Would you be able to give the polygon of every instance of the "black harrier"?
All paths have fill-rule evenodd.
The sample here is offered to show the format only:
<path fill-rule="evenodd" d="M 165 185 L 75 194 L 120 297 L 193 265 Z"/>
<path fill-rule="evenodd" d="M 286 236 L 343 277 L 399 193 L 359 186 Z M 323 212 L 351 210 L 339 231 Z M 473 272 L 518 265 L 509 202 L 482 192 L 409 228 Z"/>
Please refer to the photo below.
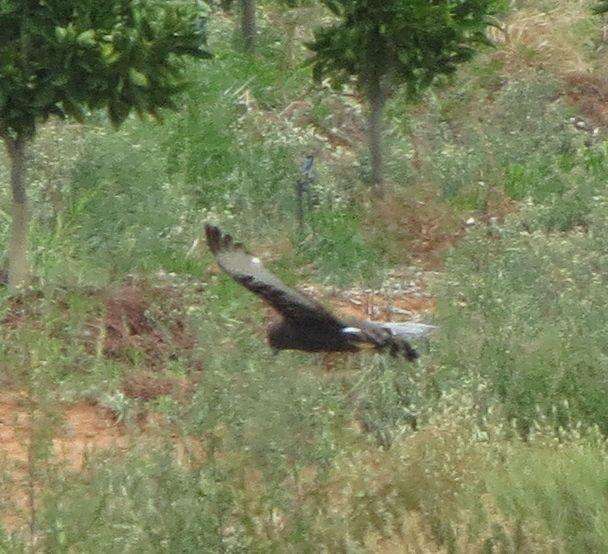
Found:
<path fill-rule="evenodd" d="M 346 320 L 335 316 L 315 300 L 288 287 L 266 269 L 258 258 L 250 254 L 239 244 L 234 242 L 231 236 L 223 233 L 218 227 L 206 225 L 205 229 L 207 242 L 220 267 L 236 281 L 260 297 L 274 308 L 282 317 L 278 322 L 271 323 L 267 332 L 269 345 L 274 350 L 288 349 L 312 352 L 357 352 L 363 349 L 387 350 L 393 355 L 401 355 L 413 362 L 419 355 L 404 337 L 396 332 L 389 324 L 360 320 Z"/>

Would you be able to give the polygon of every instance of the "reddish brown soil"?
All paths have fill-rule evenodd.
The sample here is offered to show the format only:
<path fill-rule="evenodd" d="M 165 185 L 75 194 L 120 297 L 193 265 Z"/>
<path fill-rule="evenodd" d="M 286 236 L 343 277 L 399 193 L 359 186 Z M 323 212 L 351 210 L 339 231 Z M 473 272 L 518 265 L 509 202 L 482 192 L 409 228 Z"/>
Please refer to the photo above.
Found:
<path fill-rule="evenodd" d="M 81 467 L 84 452 L 89 449 L 125 446 L 125 435 L 109 410 L 83 402 L 74 404 L 65 406 L 62 410 L 63 422 L 57 437 L 53 439 L 54 453 L 57 458 L 76 470 Z M 27 453 L 30 436 L 30 418 L 27 407 L 27 399 L 24 394 L 6 393 L 0 396 L 0 456 L 8 463 L 27 462 Z"/>
<path fill-rule="evenodd" d="M 4 326 L 10 329 L 16 329 L 26 321 L 30 322 L 36 320 L 36 301 L 41 298 L 41 294 L 37 292 L 11 298 L 7 302 L 7 309 L 0 321 L 0 325 Z"/>
<path fill-rule="evenodd" d="M 195 369 L 201 369 L 192 353 L 196 344 L 194 333 L 189 328 L 181 289 L 170 283 L 157 285 L 133 281 L 113 289 L 82 292 L 93 300 L 80 333 L 68 326 L 69 337 L 61 335 L 63 341 L 81 341 L 88 353 L 104 355 L 122 362 L 128 371 L 121 387 L 126 397 L 140 401 L 149 401 L 168 394 L 182 399 L 188 388 L 184 380 L 167 376 L 164 370 L 170 361 L 179 357 Z M 82 469 L 89 453 L 93 451 L 126 449 L 133 439 L 144 433 L 146 437 L 152 437 L 150 424 L 155 421 L 154 415 L 138 422 L 140 427 L 126 429 L 117 423 L 115 414 L 106 409 L 86 402 L 52 405 L 52 420 L 56 416 L 61 420 L 56 424 L 49 422 L 52 429 L 52 451 L 44 463 L 78 471 Z M 18 510 L 4 509 L 0 519 L 9 529 L 24 524 L 24 515 L 30 510 L 28 493 L 31 484 L 28 472 L 31 438 L 30 415 L 38 413 L 25 394 L 14 390 L 0 394 L 0 472 L 10 477 L 10 481 L 0 493 L 0 505 L 6 503 Z M 23 326 L 34 327 L 44 319 L 48 305 L 40 292 L 34 295 L 12 299 L 0 323 L 8 333 L 18 333 Z M 58 293 L 52 300 L 52 306 L 60 308 L 52 315 L 70 317 L 68 302 Z M 196 381 L 196 373 L 189 379 L 190 385 Z M 56 333 L 65 333 L 59 324 Z M 44 423 L 35 429 L 46 428 Z"/>
<path fill-rule="evenodd" d="M 123 382 L 122 389 L 125 395 L 129 398 L 146 401 L 153 400 L 162 396 L 176 395 L 187 390 L 189 384 L 184 380 L 180 380 L 176 378 L 148 371 L 141 371 L 128 375 Z"/>
<path fill-rule="evenodd" d="M 68 340 L 79 340 L 90 354 L 98 353 L 127 363 L 137 361 L 136 365 L 163 371 L 170 360 L 185 359 L 195 368 L 196 364 L 191 355 L 196 345 L 195 333 L 190 329 L 181 289 L 169 284 L 151 284 L 143 281 L 126 283 L 109 290 L 82 291 L 82 295 L 90 298 L 95 306 L 86 315 L 87 320 L 83 324 L 80 336 L 72 335 Z M 51 299 L 45 299 L 40 291 L 24 297 L 17 297 L 11 300 L 5 313 L 0 321 L 0 325 L 11 330 L 17 330 L 24 324 L 35 327 L 45 316 L 44 301 L 51 300 L 67 320 L 70 308 L 67 301 L 58 293 Z"/>
<path fill-rule="evenodd" d="M 189 330 L 175 291 L 170 287 L 153 287 L 135 283 L 123 285 L 105 296 L 105 314 L 98 327 L 105 333 L 103 350 L 107 356 L 117 358 L 129 358 L 134 350 L 143 354 L 148 365 L 160 369 L 168 360 L 191 352 L 196 343 L 194 334 Z"/>
<path fill-rule="evenodd" d="M 86 469 L 87 461 L 92 454 L 107 451 L 120 455 L 136 442 L 140 444 L 146 440 L 154 442 L 159 429 L 164 437 L 168 429 L 166 421 L 152 414 L 140 421 L 138 426 L 125 427 L 117 422 L 114 414 L 105 408 L 82 401 L 72 404 L 53 406 L 53 411 L 59 414 L 60 420 L 53 425 L 52 451 L 43 462 L 48 467 L 56 467 L 78 472 Z M 32 437 L 29 404 L 26 394 L 13 392 L 0 394 L 0 469 L 11 478 L 0 492 L 0 505 L 7 505 L 0 514 L 0 523 L 8 529 L 13 529 L 26 523 L 31 502 L 28 494 L 31 488 L 31 482 L 28 470 L 28 459 L 32 453 L 29 447 Z M 199 463 L 206 456 L 199 439 L 178 437 L 169 433 L 175 448 L 176 459 L 181 463 Z"/>
<path fill-rule="evenodd" d="M 570 104 L 574 105 L 578 109 L 589 124 L 602 128 L 608 128 L 608 77 L 601 75 L 597 75 L 586 73 L 574 72 L 567 75 L 565 79 L 566 89 L 566 96 Z"/>
<path fill-rule="evenodd" d="M 32 436 L 30 423 L 31 419 L 26 395 L 19 393 L 5 393 L 0 396 L 0 465 L 11 476 L 11 483 L 0 493 L 0 500 L 9 502 L 15 510 L 9 511 L 2 514 L 0 521 L 10 529 L 22 522 L 22 515 L 16 512 L 27 508 L 29 487 L 28 468 L 29 447 Z M 88 453 L 103 449 L 125 449 L 129 439 L 107 410 L 82 402 L 62 407 L 62 421 L 55 436 L 52 440 L 52 452 L 48 462 L 75 470 L 81 470 Z"/>

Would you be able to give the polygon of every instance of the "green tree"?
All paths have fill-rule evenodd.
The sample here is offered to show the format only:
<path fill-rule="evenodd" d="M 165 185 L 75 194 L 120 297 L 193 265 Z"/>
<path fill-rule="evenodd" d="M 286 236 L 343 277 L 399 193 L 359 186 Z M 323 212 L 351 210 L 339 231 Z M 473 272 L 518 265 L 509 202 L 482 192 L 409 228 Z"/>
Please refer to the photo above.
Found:
<path fill-rule="evenodd" d="M 603 15 L 608 14 L 608 0 L 599 0 L 598 4 L 594 5 L 592 9 L 595 14 L 599 15 Z M 602 28 L 602 39 L 604 42 L 608 41 L 608 25 L 604 17 Z"/>
<path fill-rule="evenodd" d="M 593 12 L 597 14 L 602 14 L 608 12 L 608 0 L 600 0 L 598 4 L 597 5 L 593 7 Z"/>
<path fill-rule="evenodd" d="M 183 56 L 210 57 L 205 48 L 201 15 L 192 4 L 168 0 L 106 0 L 99 2 L 92 0 L 0 0 L 0 137 L 5 144 L 10 166 L 10 183 L 12 195 L 12 225 L 9 246 L 9 285 L 13 288 L 25 284 L 28 276 L 27 251 L 27 232 L 28 226 L 26 173 L 28 144 L 35 137 L 37 126 L 53 115 L 83 120 L 88 110 L 106 108 L 112 125 L 119 126 L 133 110 L 140 114 L 158 115 L 159 108 L 172 107 L 171 97 L 183 88 Z"/>
<path fill-rule="evenodd" d="M 328 78 L 337 90 L 352 82 L 365 97 L 368 104 L 368 136 L 372 166 L 372 183 L 380 195 L 383 190 L 381 130 L 383 109 L 386 101 L 397 86 L 404 84 L 409 97 L 415 97 L 439 75 L 453 73 L 458 64 L 472 58 L 477 44 L 488 42 L 485 33 L 490 17 L 496 10 L 497 0 L 322 0 L 337 18 L 335 24 L 316 31 L 314 41 L 307 46 L 315 53 L 311 61 L 314 77 L 318 80 Z"/>

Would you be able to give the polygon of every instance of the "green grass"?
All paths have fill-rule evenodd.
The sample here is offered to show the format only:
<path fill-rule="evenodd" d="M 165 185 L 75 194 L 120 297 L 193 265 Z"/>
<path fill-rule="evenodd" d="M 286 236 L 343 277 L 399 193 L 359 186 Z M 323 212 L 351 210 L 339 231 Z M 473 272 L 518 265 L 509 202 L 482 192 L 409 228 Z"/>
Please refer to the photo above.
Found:
<path fill-rule="evenodd" d="M 459 77 L 414 109 L 398 96 L 388 105 L 387 178 L 395 190 L 384 202 L 413 205 L 422 198 L 455 221 L 473 215 L 477 222 L 450 253 L 436 283 L 438 334 L 418 365 L 373 355 L 341 359 L 333 371 L 324 372 L 322 357 L 294 352 L 273 355 L 263 342 L 267 315 L 259 301 L 225 275 L 209 272 L 213 260 L 199 240 L 205 221 L 217 222 L 241 239 L 290 285 L 325 283 L 340 287 L 381 285 L 390 269 L 418 262 L 402 240 L 410 232 L 405 210 L 381 211 L 365 189 L 365 154 L 332 152 L 313 128 L 303 129 L 280 115 L 293 101 L 308 100 L 314 122 L 347 120 L 354 130 L 361 123 L 349 108 L 354 101 L 311 88 L 306 67 L 283 68 L 280 19 L 263 18 L 259 53 L 254 59 L 233 51 L 230 22 L 220 18 L 211 35 L 216 59 L 192 67 L 193 86 L 180 97 L 180 109 L 160 123 L 131 120 L 118 132 L 111 131 L 100 113 L 84 128 L 60 123 L 46 126 L 34 146 L 31 170 L 31 254 L 37 280 L 22 305 L 0 290 L 0 385 L 23 394 L 23 410 L 33 418 L 31 458 L 20 471 L 0 459 L 0 509 L 10 509 L 33 482 L 37 511 L 0 532 L 0 552 L 95 552 L 430 552 L 601 552 L 606 550 L 608 392 L 606 383 L 608 330 L 607 305 L 608 148 L 598 137 L 590 147 L 568 121 L 573 109 L 560 100 L 560 78 L 531 67 L 509 75 L 509 65 L 493 52 L 483 55 Z M 119 421 L 127 438 L 125 449 L 87 453 L 82 472 L 69 468 L 52 455 L 53 438 L 66 435 L 61 401 L 93 403 Z M 101 338 L 108 302 L 129 282 L 145 302 L 144 318 L 162 338 L 170 336 L 176 321 L 197 340 L 190 348 L 172 341 L 150 354 L 135 334 L 114 356 L 107 353 Z M 317 151 L 317 202 L 300 234 L 295 219 L 294 185 L 302 156 Z M 184 387 L 147 401 L 125 395 L 125 381 L 140 376 L 173 379 Z M 482 216 L 493 216 L 494 198 L 508 199 L 511 215 L 487 226 Z M 0 202 L 0 241 L 8 237 L 8 198 Z M 390 213 L 391 221 L 374 221 L 378 213 Z M 443 220 L 422 222 L 442 230 Z M 251 101 L 249 110 L 241 102 L 246 91 Z M 537 54 L 521 52 L 532 65 Z M 152 414 L 142 434 L 142 418 Z"/>

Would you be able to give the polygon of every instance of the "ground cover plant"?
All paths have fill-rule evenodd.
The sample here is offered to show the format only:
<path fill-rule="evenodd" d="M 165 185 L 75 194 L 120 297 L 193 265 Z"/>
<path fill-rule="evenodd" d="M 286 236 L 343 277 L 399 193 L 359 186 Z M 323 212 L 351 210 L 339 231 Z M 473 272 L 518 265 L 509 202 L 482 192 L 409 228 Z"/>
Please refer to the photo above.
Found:
<path fill-rule="evenodd" d="M 20 296 L 0 287 L 0 551 L 19 552 L 600 552 L 606 551 L 607 476 L 606 305 L 608 176 L 602 19 L 592 14 L 593 2 L 517 2 L 496 23 L 495 46 L 464 65 L 444 87 L 431 89 L 418 105 L 397 91 L 386 106 L 386 196 L 379 200 L 369 189 L 370 160 L 360 145 L 366 127 L 362 98 L 312 83 L 302 43 L 285 58 L 282 5 L 257 2 L 256 55 L 241 52 L 233 40 L 240 18 L 211 5 L 207 29 L 214 60 L 189 64 L 190 87 L 177 97 L 177 109 L 160 123 L 130 118 L 115 132 L 102 112 L 93 111 L 85 124 L 55 120 L 39 127 L 30 169 L 32 286 Z M 386 356 L 328 359 L 290 351 L 275 356 L 262 343 L 269 314 L 258 300 L 220 273 L 201 239 L 207 221 L 222 225 L 243 239 L 280 278 L 353 315 L 375 319 L 422 319 L 440 326 L 430 344 L 419 344 L 421 361 L 410 366 Z M 314 155 L 316 173 L 302 227 L 298 223 L 295 187 L 303 158 Z M 312 39 L 312 23 L 332 25 L 332 15 L 316 5 L 297 33 L 296 42 Z M 0 243 L 8 244 L 11 198 L 0 196 Z M 2 157 L 0 178 L 8 183 L 9 163 Z"/>

